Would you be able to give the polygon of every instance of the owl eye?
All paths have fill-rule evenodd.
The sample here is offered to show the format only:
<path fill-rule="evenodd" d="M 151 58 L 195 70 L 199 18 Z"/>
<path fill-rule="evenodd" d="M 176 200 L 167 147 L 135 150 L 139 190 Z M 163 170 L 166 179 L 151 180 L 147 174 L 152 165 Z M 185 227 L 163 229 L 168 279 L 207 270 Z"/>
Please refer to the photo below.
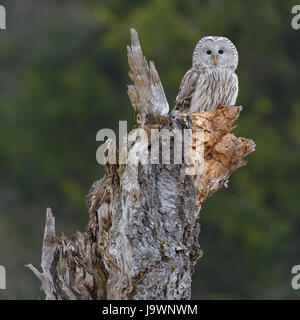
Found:
<path fill-rule="evenodd" d="M 211 50 L 207 50 L 206 54 L 207 53 L 209 55 L 213 52 Z"/>
<path fill-rule="evenodd" d="M 219 54 L 223 54 L 225 52 L 223 50 L 219 50 L 218 52 Z"/>

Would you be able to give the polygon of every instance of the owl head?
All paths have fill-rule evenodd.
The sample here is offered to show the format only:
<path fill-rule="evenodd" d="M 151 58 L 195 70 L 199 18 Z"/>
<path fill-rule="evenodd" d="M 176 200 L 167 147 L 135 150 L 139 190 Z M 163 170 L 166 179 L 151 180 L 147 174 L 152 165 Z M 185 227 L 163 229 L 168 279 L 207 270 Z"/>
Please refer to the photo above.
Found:
<path fill-rule="evenodd" d="M 234 71 L 237 67 L 238 63 L 238 53 L 236 48 L 232 42 L 228 38 L 215 36 L 208 36 L 202 38 L 197 44 L 193 54 L 193 66 L 203 68 L 228 67 Z"/>

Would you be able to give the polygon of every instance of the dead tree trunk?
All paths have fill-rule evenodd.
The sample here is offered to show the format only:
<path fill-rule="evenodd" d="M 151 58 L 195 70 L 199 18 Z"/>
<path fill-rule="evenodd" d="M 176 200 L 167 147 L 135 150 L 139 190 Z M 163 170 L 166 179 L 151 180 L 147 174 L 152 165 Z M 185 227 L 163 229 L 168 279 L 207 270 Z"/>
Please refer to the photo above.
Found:
<path fill-rule="evenodd" d="M 147 133 L 146 140 L 134 132 L 128 134 L 128 152 L 120 150 L 121 158 L 126 159 L 126 164 L 118 163 L 113 164 L 109 161 L 116 151 L 116 143 L 111 140 L 107 141 L 105 176 L 94 183 L 86 199 L 90 216 L 90 220 L 85 233 L 78 232 L 70 239 L 56 236 L 54 216 L 48 208 L 42 253 L 42 273 L 31 265 L 28 266 L 41 281 L 47 299 L 191 299 L 191 279 L 196 261 L 202 254 L 197 240 L 201 228 L 197 221 L 203 201 L 228 182 L 231 173 L 247 163 L 243 158 L 254 150 L 255 144 L 251 139 L 237 138 L 232 132 L 231 125 L 238 117 L 242 107 L 228 106 L 220 106 L 215 110 L 206 112 L 189 114 L 169 113 L 169 108 L 163 88 L 153 62 L 147 63 L 142 52 L 136 31 L 131 29 L 131 45 L 128 49 L 129 74 L 133 82 L 127 89 L 133 107 L 136 113 L 137 125 Z M 150 152 L 155 140 L 160 141 L 158 134 L 151 139 L 150 132 L 157 132 L 162 129 L 177 130 L 192 129 L 192 136 L 186 149 L 192 162 L 179 164 L 172 158 L 170 164 L 150 163 Z M 197 156 L 197 134 L 202 131 L 203 158 Z M 171 155 L 176 145 L 176 137 L 170 141 Z M 167 146 L 161 140 L 160 151 Z M 187 170 L 194 170 L 194 173 L 187 174 Z"/>

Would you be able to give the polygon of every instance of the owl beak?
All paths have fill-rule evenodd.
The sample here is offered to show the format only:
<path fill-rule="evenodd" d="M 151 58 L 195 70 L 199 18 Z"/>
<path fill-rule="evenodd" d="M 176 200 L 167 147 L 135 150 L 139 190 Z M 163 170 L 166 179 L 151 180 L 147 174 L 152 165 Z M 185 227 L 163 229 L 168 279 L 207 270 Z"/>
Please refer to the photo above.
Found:
<path fill-rule="evenodd" d="M 214 63 L 215 65 L 217 62 L 217 56 L 214 55 L 213 57 Z"/>

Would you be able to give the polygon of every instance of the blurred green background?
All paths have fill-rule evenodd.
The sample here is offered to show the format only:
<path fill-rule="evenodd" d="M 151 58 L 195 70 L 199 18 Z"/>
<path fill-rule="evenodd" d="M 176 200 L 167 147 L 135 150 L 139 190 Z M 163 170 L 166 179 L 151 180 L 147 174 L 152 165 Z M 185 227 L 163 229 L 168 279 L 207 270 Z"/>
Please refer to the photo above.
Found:
<path fill-rule="evenodd" d="M 103 175 L 103 169 L 96 163 L 95 155 L 98 144 L 95 139 L 97 131 L 103 128 L 117 128 L 119 119 L 133 122 L 133 113 L 126 92 L 129 83 L 126 46 L 129 42 L 129 27 L 138 29 L 144 54 L 149 59 L 154 60 L 171 106 L 175 99 L 181 79 L 191 65 L 192 52 L 198 40 L 204 35 L 220 35 L 228 37 L 236 44 L 240 55 L 238 73 L 240 85 L 238 104 L 245 106 L 234 133 L 253 139 L 257 145 L 257 151 L 248 157 L 249 164 L 232 175 L 228 189 L 222 189 L 204 204 L 200 219 L 201 225 L 200 243 L 204 253 L 197 265 L 193 280 L 193 299 L 298 299 L 300 292 L 291 289 L 291 267 L 300 263 L 300 33 L 291 27 L 291 8 L 297 1 L 229 0 L 225 1 L 117 0 L 104 1 L 80 0 L 29 0 L 23 1 L 1 0 L 7 11 L 7 30 L 0 32 L 0 262 L 7 269 L 7 291 L 0 290 L 0 299 L 44 299 L 40 283 L 23 264 L 32 263 L 39 268 L 46 206 L 52 207 L 56 218 L 57 230 L 69 236 L 77 230 L 83 231 L 88 221 L 84 198 L 92 183 Z"/>

